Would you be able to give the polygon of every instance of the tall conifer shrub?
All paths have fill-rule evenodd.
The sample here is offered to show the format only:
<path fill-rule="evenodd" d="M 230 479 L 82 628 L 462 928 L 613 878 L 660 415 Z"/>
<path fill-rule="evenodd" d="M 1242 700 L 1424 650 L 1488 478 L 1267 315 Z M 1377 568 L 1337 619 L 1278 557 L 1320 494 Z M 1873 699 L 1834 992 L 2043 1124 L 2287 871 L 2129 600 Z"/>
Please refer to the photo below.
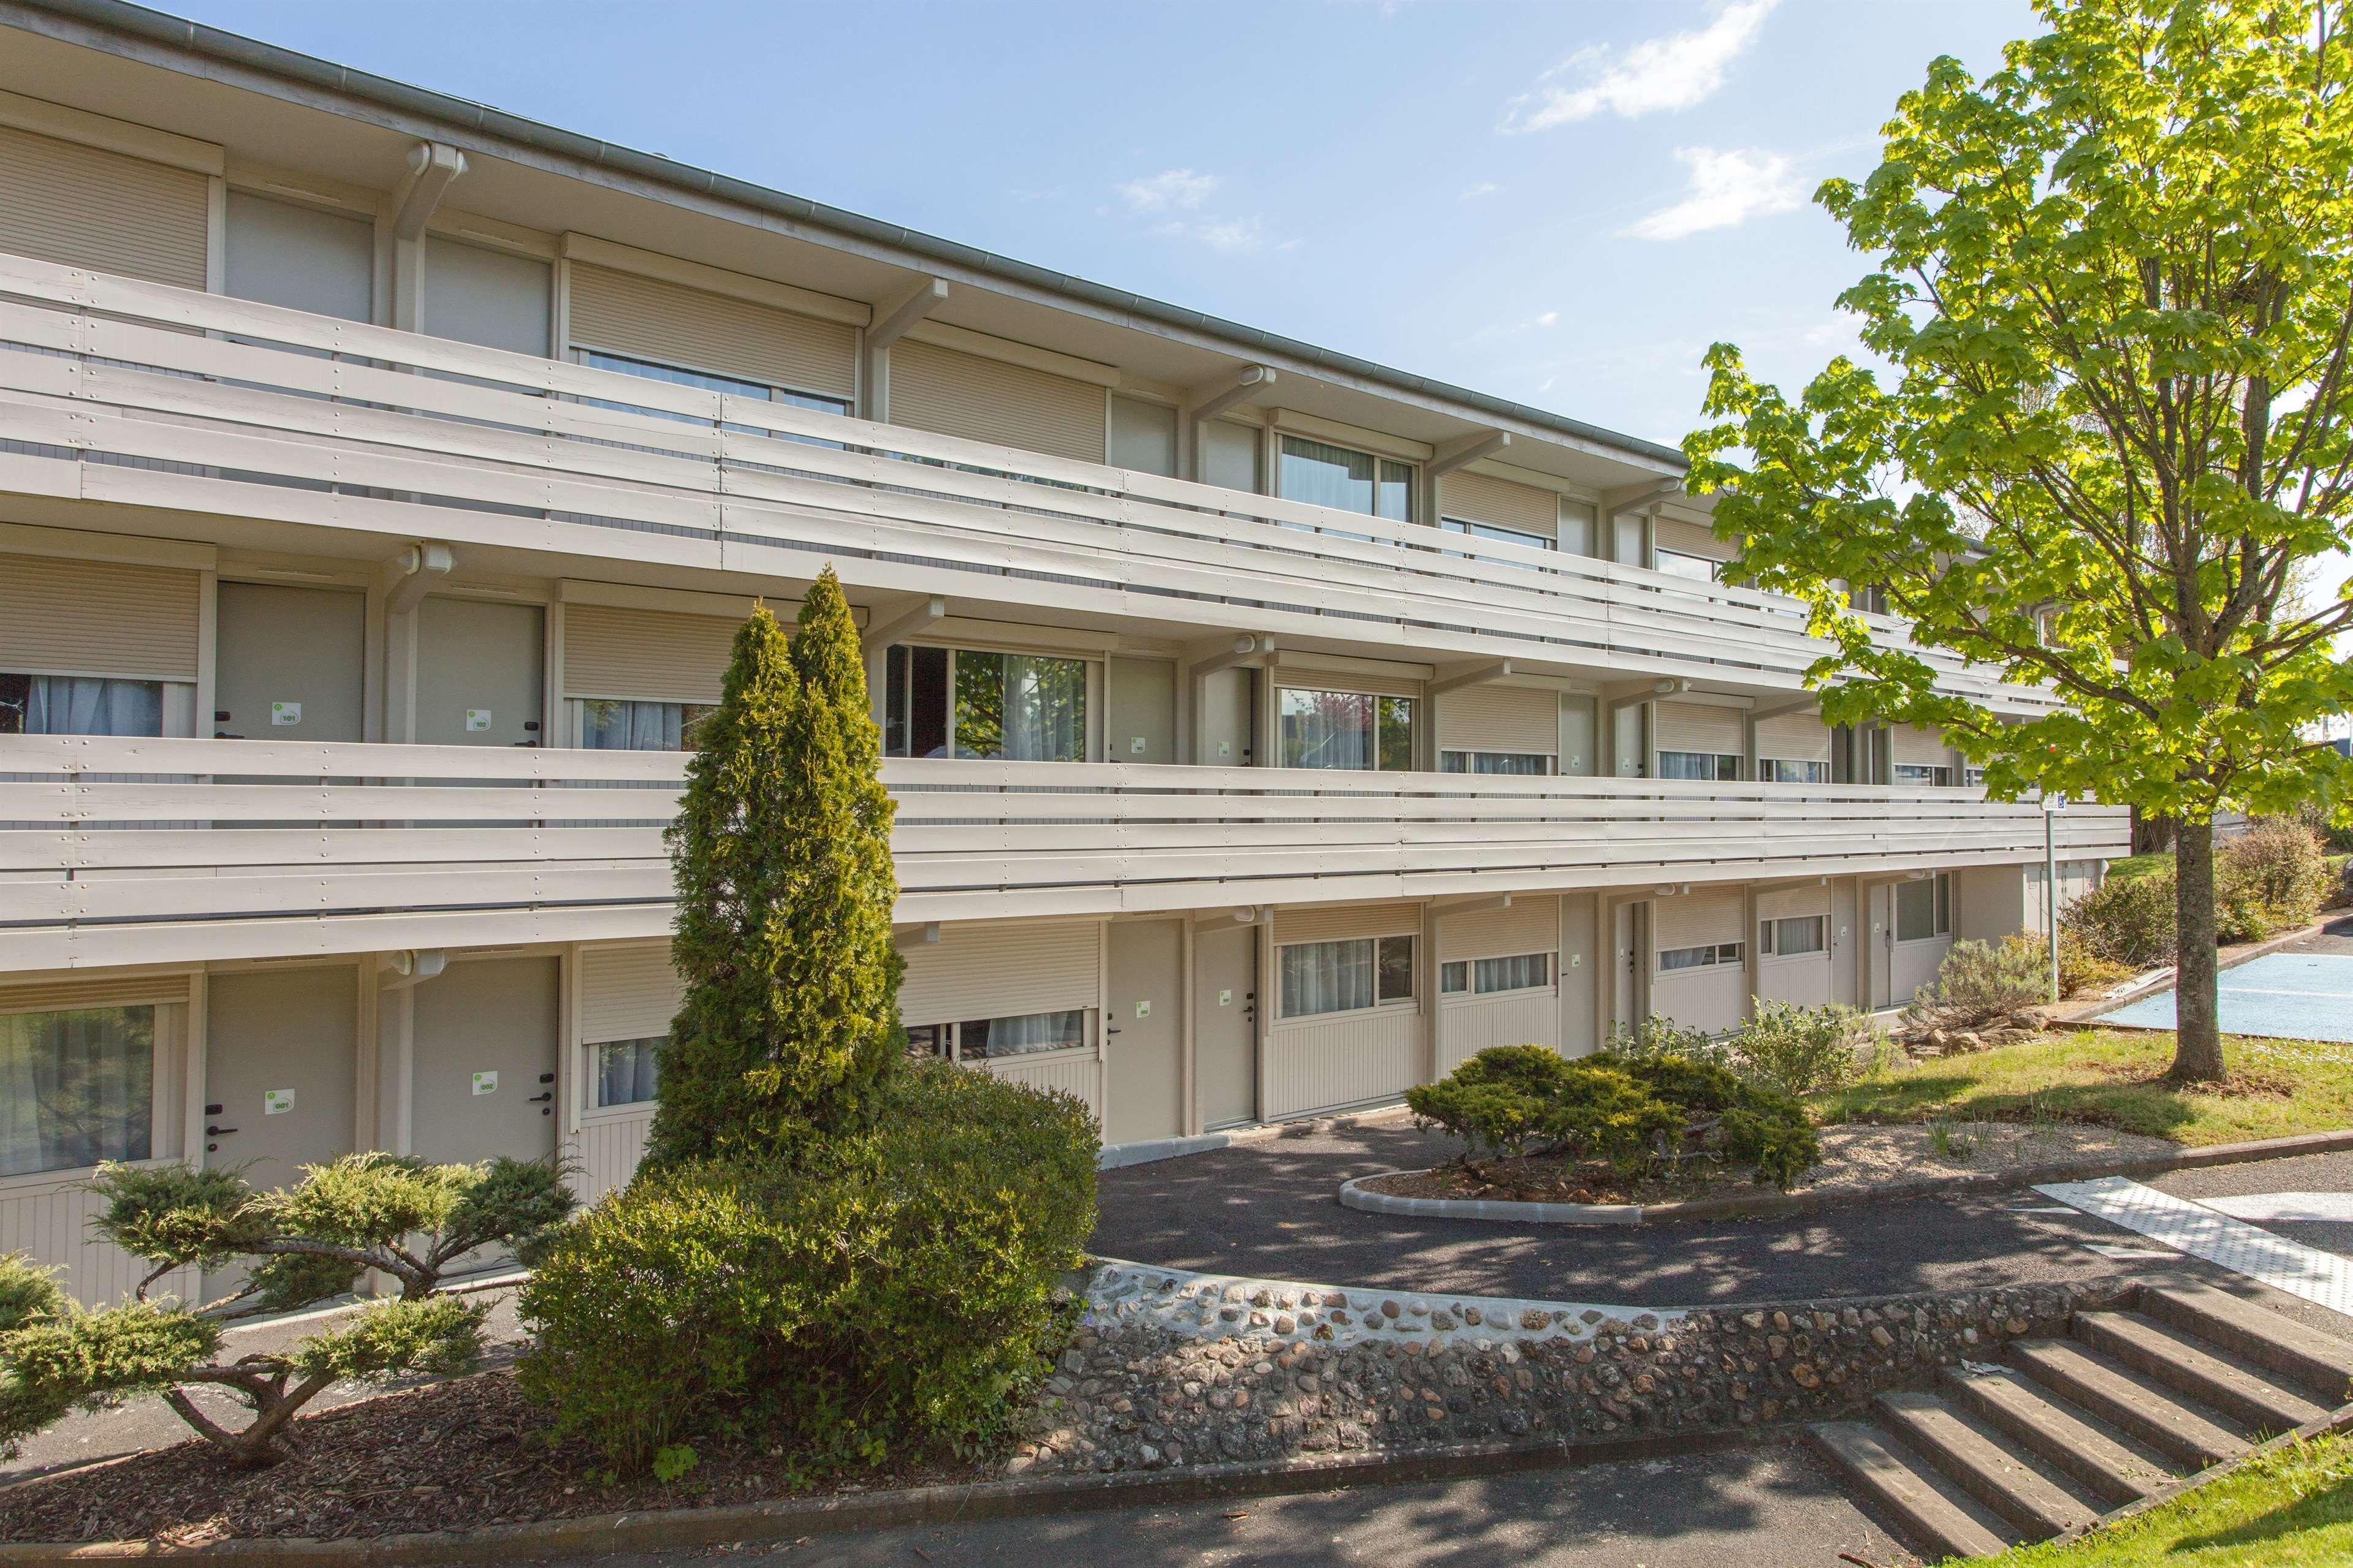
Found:
<path fill-rule="evenodd" d="M 867 1127 L 895 1055 L 900 960 L 890 932 L 897 889 L 889 845 L 893 804 L 877 778 L 880 752 L 855 626 L 835 574 L 828 568 L 807 595 L 791 641 L 765 606 L 757 606 L 736 636 L 721 705 L 700 727 L 681 812 L 666 835 L 679 896 L 672 954 L 686 987 L 665 1054 L 646 1163 L 652 1169 L 701 1159 L 801 1155 L 813 1143 Z"/>

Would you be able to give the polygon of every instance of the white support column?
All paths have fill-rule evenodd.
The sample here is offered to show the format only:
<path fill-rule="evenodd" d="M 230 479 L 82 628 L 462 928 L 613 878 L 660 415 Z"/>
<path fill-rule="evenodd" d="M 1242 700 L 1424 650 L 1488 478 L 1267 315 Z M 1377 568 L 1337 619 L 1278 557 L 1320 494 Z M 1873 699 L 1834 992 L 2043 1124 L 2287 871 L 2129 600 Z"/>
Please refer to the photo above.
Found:
<path fill-rule="evenodd" d="M 406 331 L 422 331 L 424 326 L 423 299 L 425 236 L 428 221 L 451 184 L 467 171 L 465 154 L 444 143 L 427 142 L 413 146 L 408 158 L 408 172 L 391 200 L 389 222 L 393 251 L 393 325 Z"/>
<path fill-rule="evenodd" d="M 884 423 L 890 419 L 890 348 L 915 324 L 931 314 L 949 298 L 949 285 L 944 279 L 934 277 L 923 279 L 910 293 L 887 309 L 877 308 L 874 321 L 864 332 L 861 348 L 860 377 L 863 417 Z"/>
<path fill-rule="evenodd" d="M 1278 382 L 1277 373 L 1271 367 L 1254 364 L 1243 366 L 1231 381 L 1194 389 L 1187 396 L 1178 455 L 1180 478 L 1199 480 L 1203 468 L 1204 428 L 1212 418 L 1266 395 Z"/>
<path fill-rule="evenodd" d="M 1439 482 L 1443 476 L 1471 463 L 1508 449 L 1513 438 L 1507 431 L 1483 430 L 1439 445 L 1419 468 L 1419 495 L 1417 499 L 1414 521 L 1435 527 L 1440 521 Z"/>

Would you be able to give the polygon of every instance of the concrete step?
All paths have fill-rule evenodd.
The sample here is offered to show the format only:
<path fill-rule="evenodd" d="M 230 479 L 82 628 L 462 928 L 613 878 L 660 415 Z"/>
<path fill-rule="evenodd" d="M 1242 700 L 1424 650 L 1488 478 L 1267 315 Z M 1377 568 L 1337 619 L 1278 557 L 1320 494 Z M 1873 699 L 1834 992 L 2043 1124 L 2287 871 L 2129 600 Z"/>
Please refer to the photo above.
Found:
<path fill-rule="evenodd" d="M 1931 1394 L 1895 1391 L 1879 1396 L 1873 1405 L 1880 1424 L 1907 1448 L 1927 1458 L 1965 1491 L 2011 1523 L 2030 1540 L 2040 1541 L 2094 1520 L 2101 1510 L 2047 1478 L 2019 1455 L 1970 1425 L 1954 1407 Z"/>
<path fill-rule="evenodd" d="M 2176 1479 L 2174 1473 L 2143 1456 L 2008 1367 L 1954 1367 L 1941 1373 L 1940 1385 L 1956 1405 L 1969 1412 L 2016 1444 L 2069 1475 L 2110 1506 L 2121 1506 L 2148 1496 Z"/>
<path fill-rule="evenodd" d="M 1820 1423 L 1808 1428 L 1808 1439 L 1842 1478 L 1857 1496 L 1889 1518 L 1930 1563 L 1946 1557 L 1993 1556 L 2013 1544 L 1961 1502 L 1947 1495 L 1926 1464 L 1908 1456 L 1873 1426 L 1859 1421 Z"/>
<path fill-rule="evenodd" d="M 2207 1285 L 2143 1286 L 2138 1293 L 2137 1309 L 2146 1316 L 2181 1330 L 2287 1377 L 2320 1403 L 2332 1407 L 2353 1401 L 2353 1343 L 2319 1331 L 2255 1302 Z"/>
<path fill-rule="evenodd" d="M 2194 1471 L 2245 1452 L 2251 1445 L 2173 1393 L 2157 1387 L 2079 1344 L 2060 1339 L 2012 1342 L 2008 1358 L 2029 1376 L 2063 1399 Z"/>
<path fill-rule="evenodd" d="M 2224 1359 L 2194 1336 L 2130 1311 L 2078 1312 L 2072 1321 L 2071 1334 L 2078 1341 L 2185 1394 L 2257 1432 L 2277 1434 L 2324 1416 L 2324 1407 L 2262 1375 Z"/>

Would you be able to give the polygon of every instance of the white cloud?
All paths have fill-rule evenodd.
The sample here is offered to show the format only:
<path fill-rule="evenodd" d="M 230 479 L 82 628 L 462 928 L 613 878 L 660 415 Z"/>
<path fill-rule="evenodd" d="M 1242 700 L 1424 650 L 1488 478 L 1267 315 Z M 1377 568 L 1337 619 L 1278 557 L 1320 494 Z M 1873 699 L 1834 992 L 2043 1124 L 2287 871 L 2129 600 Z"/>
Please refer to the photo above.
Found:
<path fill-rule="evenodd" d="M 1466 188 L 1461 193 L 1460 199 L 1470 200 L 1497 194 L 1501 189 L 1500 185 L 1493 182 L 1480 182 Z"/>
<path fill-rule="evenodd" d="M 1758 150 L 1681 148 L 1674 154 L 1689 170 L 1686 194 L 1681 201 L 1642 217 L 1620 232 L 1620 237 L 1662 241 L 1672 240 L 1712 229 L 1735 226 L 1752 217 L 1793 210 L 1804 205 L 1804 194 L 1787 155 Z"/>
<path fill-rule="evenodd" d="M 1730 65 L 1754 43 L 1777 0 L 1736 0 L 1721 7 L 1704 27 L 1643 41 L 1619 54 L 1599 46 L 1578 51 L 1541 78 L 1535 89 L 1507 102 L 1499 129 L 1506 133 L 1536 132 L 1611 112 L 1627 120 L 1657 111 L 1686 109 L 1704 100 L 1721 86 Z"/>
<path fill-rule="evenodd" d="M 1534 317 L 1534 324 L 1540 328 L 1550 328 L 1556 325 L 1559 318 L 1557 310 L 1547 310 Z"/>
<path fill-rule="evenodd" d="M 1239 219 L 1208 218 L 1197 221 L 1173 221 L 1160 225 L 1153 231 L 1161 237 L 1195 240 L 1219 251 L 1229 253 L 1254 253 L 1269 247 L 1262 221 L 1255 216 Z"/>
<path fill-rule="evenodd" d="M 1144 213 L 1197 209 L 1223 184 L 1218 175 L 1199 174 L 1190 168 L 1168 169 L 1152 175 L 1125 182 L 1117 186 L 1118 193 L 1133 211 Z"/>

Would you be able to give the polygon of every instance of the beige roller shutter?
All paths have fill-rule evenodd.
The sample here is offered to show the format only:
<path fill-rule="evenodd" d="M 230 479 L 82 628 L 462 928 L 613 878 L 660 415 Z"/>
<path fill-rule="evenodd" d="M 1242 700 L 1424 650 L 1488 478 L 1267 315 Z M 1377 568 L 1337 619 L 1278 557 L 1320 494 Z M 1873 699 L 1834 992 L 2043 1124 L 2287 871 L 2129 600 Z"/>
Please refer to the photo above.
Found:
<path fill-rule="evenodd" d="M 588 946 L 581 949 L 579 967 L 581 1039 L 584 1044 L 666 1037 L 681 1003 L 682 984 L 671 963 L 670 942 L 666 941 Z"/>
<path fill-rule="evenodd" d="M 1276 687 L 1301 689 L 1360 692 L 1398 696 L 1419 696 L 1423 683 L 1412 678 L 1352 670 L 1278 665 L 1273 677 Z"/>
<path fill-rule="evenodd" d="M 1274 922 L 1274 939 L 1278 944 L 1324 942 L 1419 932 L 1421 919 L 1419 905 L 1409 902 L 1330 906 L 1314 905 L 1277 911 Z"/>
<path fill-rule="evenodd" d="M 1757 894 L 1757 911 L 1759 921 L 1828 914 L 1830 904 L 1829 889 L 1819 885 L 1802 886 Z"/>
<path fill-rule="evenodd" d="M 908 942 L 901 948 L 908 963 L 899 996 L 902 1020 L 910 1025 L 955 1022 L 1100 1006 L 1102 923 L 1031 921 L 973 925 L 943 925 L 939 942 Z"/>
<path fill-rule="evenodd" d="M 1893 759 L 1896 763 L 1935 766 L 1949 766 L 1952 759 L 1939 732 L 1914 726 L 1899 726 L 1893 729 Z"/>
<path fill-rule="evenodd" d="M 1657 704 L 1654 723 L 1657 751 L 1725 754 L 1745 754 L 1745 719 L 1740 710 L 1708 705 L 1662 701 Z"/>
<path fill-rule="evenodd" d="M 1438 699 L 1440 746 L 1442 750 L 1557 754 L 1559 742 L 1558 698 L 1556 692 L 1489 684 L 1464 688 Z"/>
<path fill-rule="evenodd" d="M 576 603 L 565 606 L 564 629 L 565 688 L 566 696 L 702 703 L 718 702 L 739 622 L 723 616 Z"/>
<path fill-rule="evenodd" d="M 1763 720 L 1757 727 L 1759 758 L 1826 762 L 1831 760 L 1831 731 L 1815 714 L 1800 712 Z"/>
<path fill-rule="evenodd" d="M 182 681 L 196 679 L 201 574 L 186 569 L 41 556 L 0 555 L 0 670 Z"/>
<path fill-rule="evenodd" d="M 1655 948 L 1662 950 L 1744 941 L 1743 895 L 1736 890 L 1705 890 L 1658 900 L 1652 903 Z"/>
<path fill-rule="evenodd" d="M 185 974 L 153 975 L 63 979 L 0 985 L 0 1014 L 58 1011 L 147 1004 L 185 1004 L 189 995 L 189 977 Z"/>
<path fill-rule="evenodd" d="M 890 415 L 893 423 L 961 437 L 1092 462 L 1106 460 L 1108 396 L 1103 386 L 903 338 L 890 350 Z"/>
<path fill-rule="evenodd" d="M 200 290 L 207 285 L 209 184 L 206 175 L 0 126 L 0 249 L 57 263 Z"/>
<path fill-rule="evenodd" d="M 1440 919 L 1439 942 L 1440 959 L 1449 961 L 1556 951 L 1559 944 L 1558 897 L 1547 895 L 1520 898 L 1511 907 Z"/>
<path fill-rule="evenodd" d="M 1656 548 L 1722 561 L 1730 560 L 1735 552 L 1732 545 L 1716 538 L 1708 527 L 1661 516 L 1655 520 L 1654 541 Z"/>
<path fill-rule="evenodd" d="M 1556 492 L 1476 473 L 1457 471 L 1440 477 L 1439 495 L 1440 515 L 1487 523 L 1552 539 L 1557 537 L 1558 499 Z"/>
<path fill-rule="evenodd" d="M 574 346 L 593 348 L 845 399 L 855 395 L 856 330 L 845 324 L 812 319 L 766 306 L 575 261 L 571 267 L 570 335 Z"/>

